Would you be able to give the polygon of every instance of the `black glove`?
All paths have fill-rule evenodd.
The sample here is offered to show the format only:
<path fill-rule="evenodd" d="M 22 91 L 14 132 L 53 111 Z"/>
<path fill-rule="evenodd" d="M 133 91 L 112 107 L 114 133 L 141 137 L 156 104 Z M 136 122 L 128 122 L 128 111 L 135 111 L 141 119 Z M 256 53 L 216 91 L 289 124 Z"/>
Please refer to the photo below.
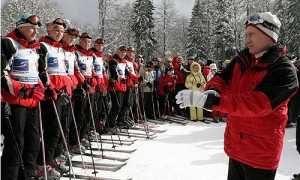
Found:
<path fill-rule="evenodd" d="M 85 98 L 86 94 L 86 93 L 83 88 L 79 87 L 73 90 L 74 97 L 75 96 Z"/>
<path fill-rule="evenodd" d="M 109 85 L 108 83 L 109 87 L 114 87 L 114 82 L 113 81 L 109 81 Z"/>
<path fill-rule="evenodd" d="M 100 84 L 97 84 L 95 88 L 96 91 L 100 91 Z"/>
<path fill-rule="evenodd" d="M 63 105 L 67 105 L 69 102 L 69 95 L 66 93 L 58 93 L 58 99 L 62 104 Z"/>
<path fill-rule="evenodd" d="M 86 80 L 82 86 L 83 89 L 88 93 L 89 93 L 91 88 L 90 87 L 87 82 Z"/>
<path fill-rule="evenodd" d="M 207 98 L 203 108 L 207 110 L 212 110 L 212 106 L 217 105 L 219 105 L 220 101 L 220 98 L 215 95 L 216 94 L 211 93 L 207 95 Z"/>
<path fill-rule="evenodd" d="M 46 89 L 44 91 L 45 99 L 49 99 L 56 100 L 57 98 L 57 94 L 55 90 L 50 88 L 51 87 L 46 87 Z"/>
<path fill-rule="evenodd" d="M 164 93 L 166 94 L 170 94 L 171 92 L 169 88 L 167 87 L 164 88 Z"/>
<path fill-rule="evenodd" d="M 151 90 L 152 88 L 152 83 L 148 82 L 146 84 Z"/>

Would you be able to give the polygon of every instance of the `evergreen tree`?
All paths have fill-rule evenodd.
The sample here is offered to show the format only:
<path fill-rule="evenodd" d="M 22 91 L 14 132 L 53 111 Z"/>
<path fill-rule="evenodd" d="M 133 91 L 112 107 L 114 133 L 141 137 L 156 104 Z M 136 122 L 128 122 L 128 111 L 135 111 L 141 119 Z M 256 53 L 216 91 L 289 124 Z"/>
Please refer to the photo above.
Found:
<path fill-rule="evenodd" d="M 300 43 L 299 38 L 300 40 L 300 31 L 299 33 L 300 25 L 300 15 L 299 11 L 300 7 L 300 1 L 288 0 L 287 1 L 287 16 L 285 17 L 288 21 L 286 25 L 287 27 L 286 32 L 285 30 L 286 34 L 287 51 L 292 55 L 300 56 Z"/>
<path fill-rule="evenodd" d="M 201 19 L 203 12 L 201 8 L 200 0 L 196 0 L 192 10 L 192 14 L 188 28 L 188 38 L 187 53 L 188 57 L 190 55 L 195 55 L 198 57 L 206 57 L 206 52 L 205 48 L 202 48 L 201 43 L 205 43 L 204 40 L 204 34 L 205 34 L 203 26 L 204 22 L 202 18 Z"/>
<path fill-rule="evenodd" d="M 219 60 L 221 59 L 223 61 L 227 59 L 231 59 L 234 54 L 235 50 L 234 39 L 234 30 L 233 28 L 234 24 L 234 20 L 232 16 L 232 7 L 231 1 L 227 0 L 217 0 L 216 11 L 216 23 L 216 27 L 214 31 L 214 37 L 215 35 L 214 44 L 215 42 L 213 50 L 215 50 L 214 51 L 213 55 L 215 60 Z"/>
<path fill-rule="evenodd" d="M 134 33 L 135 41 L 136 45 L 137 53 L 142 54 L 149 60 L 151 59 L 156 46 L 157 42 L 155 38 L 154 27 L 154 21 L 153 14 L 154 8 L 153 4 L 151 0 L 137 0 L 134 4 L 133 16 L 133 20 L 134 20 L 132 29 Z"/>

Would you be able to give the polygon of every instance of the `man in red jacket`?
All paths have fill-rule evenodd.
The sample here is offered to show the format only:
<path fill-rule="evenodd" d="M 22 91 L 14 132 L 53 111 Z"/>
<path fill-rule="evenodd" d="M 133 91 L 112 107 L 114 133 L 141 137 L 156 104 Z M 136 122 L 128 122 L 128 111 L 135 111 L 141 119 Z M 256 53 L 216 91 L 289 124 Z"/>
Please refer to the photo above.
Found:
<path fill-rule="evenodd" d="M 39 54 L 40 45 L 36 40 L 38 30 L 41 25 L 39 17 L 25 12 L 16 23 L 16 28 L 1 40 L 1 99 L 9 104 L 11 112 L 7 120 L 11 125 L 15 139 L 13 137 L 9 130 L 8 124 L 3 119 L 1 129 L 5 137 L 3 154 L 1 158 L 1 179 L 11 180 L 22 179 L 32 179 L 35 175 L 35 170 L 36 160 L 39 150 L 39 142 L 40 138 L 38 120 L 38 104 L 44 97 L 44 87 L 41 81 L 43 75 L 46 82 L 47 80 L 46 67 L 39 63 L 39 59 L 41 56 Z M 15 148 L 15 144 L 17 144 L 20 154 L 23 159 L 25 174 L 19 169 L 21 162 L 19 158 L 18 153 Z M 0 105 L 3 106 L 2 101 Z"/>
<path fill-rule="evenodd" d="M 289 60 L 285 55 L 286 47 L 277 41 L 281 24 L 278 18 L 269 12 L 265 12 L 249 16 L 246 22 L 246 43 L 247 47 L 238 54 L 223 71 L 212 78 L 206 85 L 206 90 L 211 90 L 204 93 L 199 93 L 187 90 L 180 92 L 177 96 L 177 101 L 184 107 L 191 104 L 208 109 L 213 109 L 228 114 L 227 124 L 224 137 L 224 149 L 229 158 L 228 180 L 240 180 L 244 179 L 267 180 L 274 180 L 279 163 L 282 149 L 288 110 L 287 105 L 290 98 L 296 91 L 299 85 L 297 79 L 295 69 Z"/>

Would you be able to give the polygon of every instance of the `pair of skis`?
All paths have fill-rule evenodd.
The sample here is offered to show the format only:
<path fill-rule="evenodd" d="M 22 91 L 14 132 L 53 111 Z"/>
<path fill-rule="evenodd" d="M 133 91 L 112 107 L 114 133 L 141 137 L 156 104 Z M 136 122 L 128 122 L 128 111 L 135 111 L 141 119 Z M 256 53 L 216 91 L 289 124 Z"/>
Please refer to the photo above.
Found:
<path fill-rule="evenodd" d="M 162 119 L 166 121 L 169 121 L 171 123 L 176 123 L 180 124 L 185 125 L 188 123 L 187 119 L 184 117 L 180 117 L 172 116 L 162 115 L 161 118 Z"/>

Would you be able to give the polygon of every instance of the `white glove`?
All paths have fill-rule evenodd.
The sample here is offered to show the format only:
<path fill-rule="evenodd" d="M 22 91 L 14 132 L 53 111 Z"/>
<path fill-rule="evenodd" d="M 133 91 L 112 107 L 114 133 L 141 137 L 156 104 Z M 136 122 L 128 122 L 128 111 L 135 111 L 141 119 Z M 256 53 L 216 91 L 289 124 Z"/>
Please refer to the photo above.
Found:
<path fill-rule="evenodd" d="M 200 107 L 204 107 L 205 104 L 207 99 L 208 94 L 213 94 L 218 97 L 220 96 L 219 93 L 214 90 L 210 90 L 206 91 L 203 93 L 198 91 L 188 90 L 181 90 L 183 91 L 179 91 L 175 98 L 176 98 L 176 103 L 181 105 L 178 107 L 182 108 L 189 107 L 189 106 Z"/>
<path fill-rule="evenodd" d="M 208 96 L 204 93 L 198 91 L 188 90 L 181 90 L 183 91 L 179 91 L 175 98 L 176 98 L 176 103 L 181 105 L 178 107 L 183 108 L 191 106 L 198 107 L 203 107 L 206 101 L 207 97 Z"/>

